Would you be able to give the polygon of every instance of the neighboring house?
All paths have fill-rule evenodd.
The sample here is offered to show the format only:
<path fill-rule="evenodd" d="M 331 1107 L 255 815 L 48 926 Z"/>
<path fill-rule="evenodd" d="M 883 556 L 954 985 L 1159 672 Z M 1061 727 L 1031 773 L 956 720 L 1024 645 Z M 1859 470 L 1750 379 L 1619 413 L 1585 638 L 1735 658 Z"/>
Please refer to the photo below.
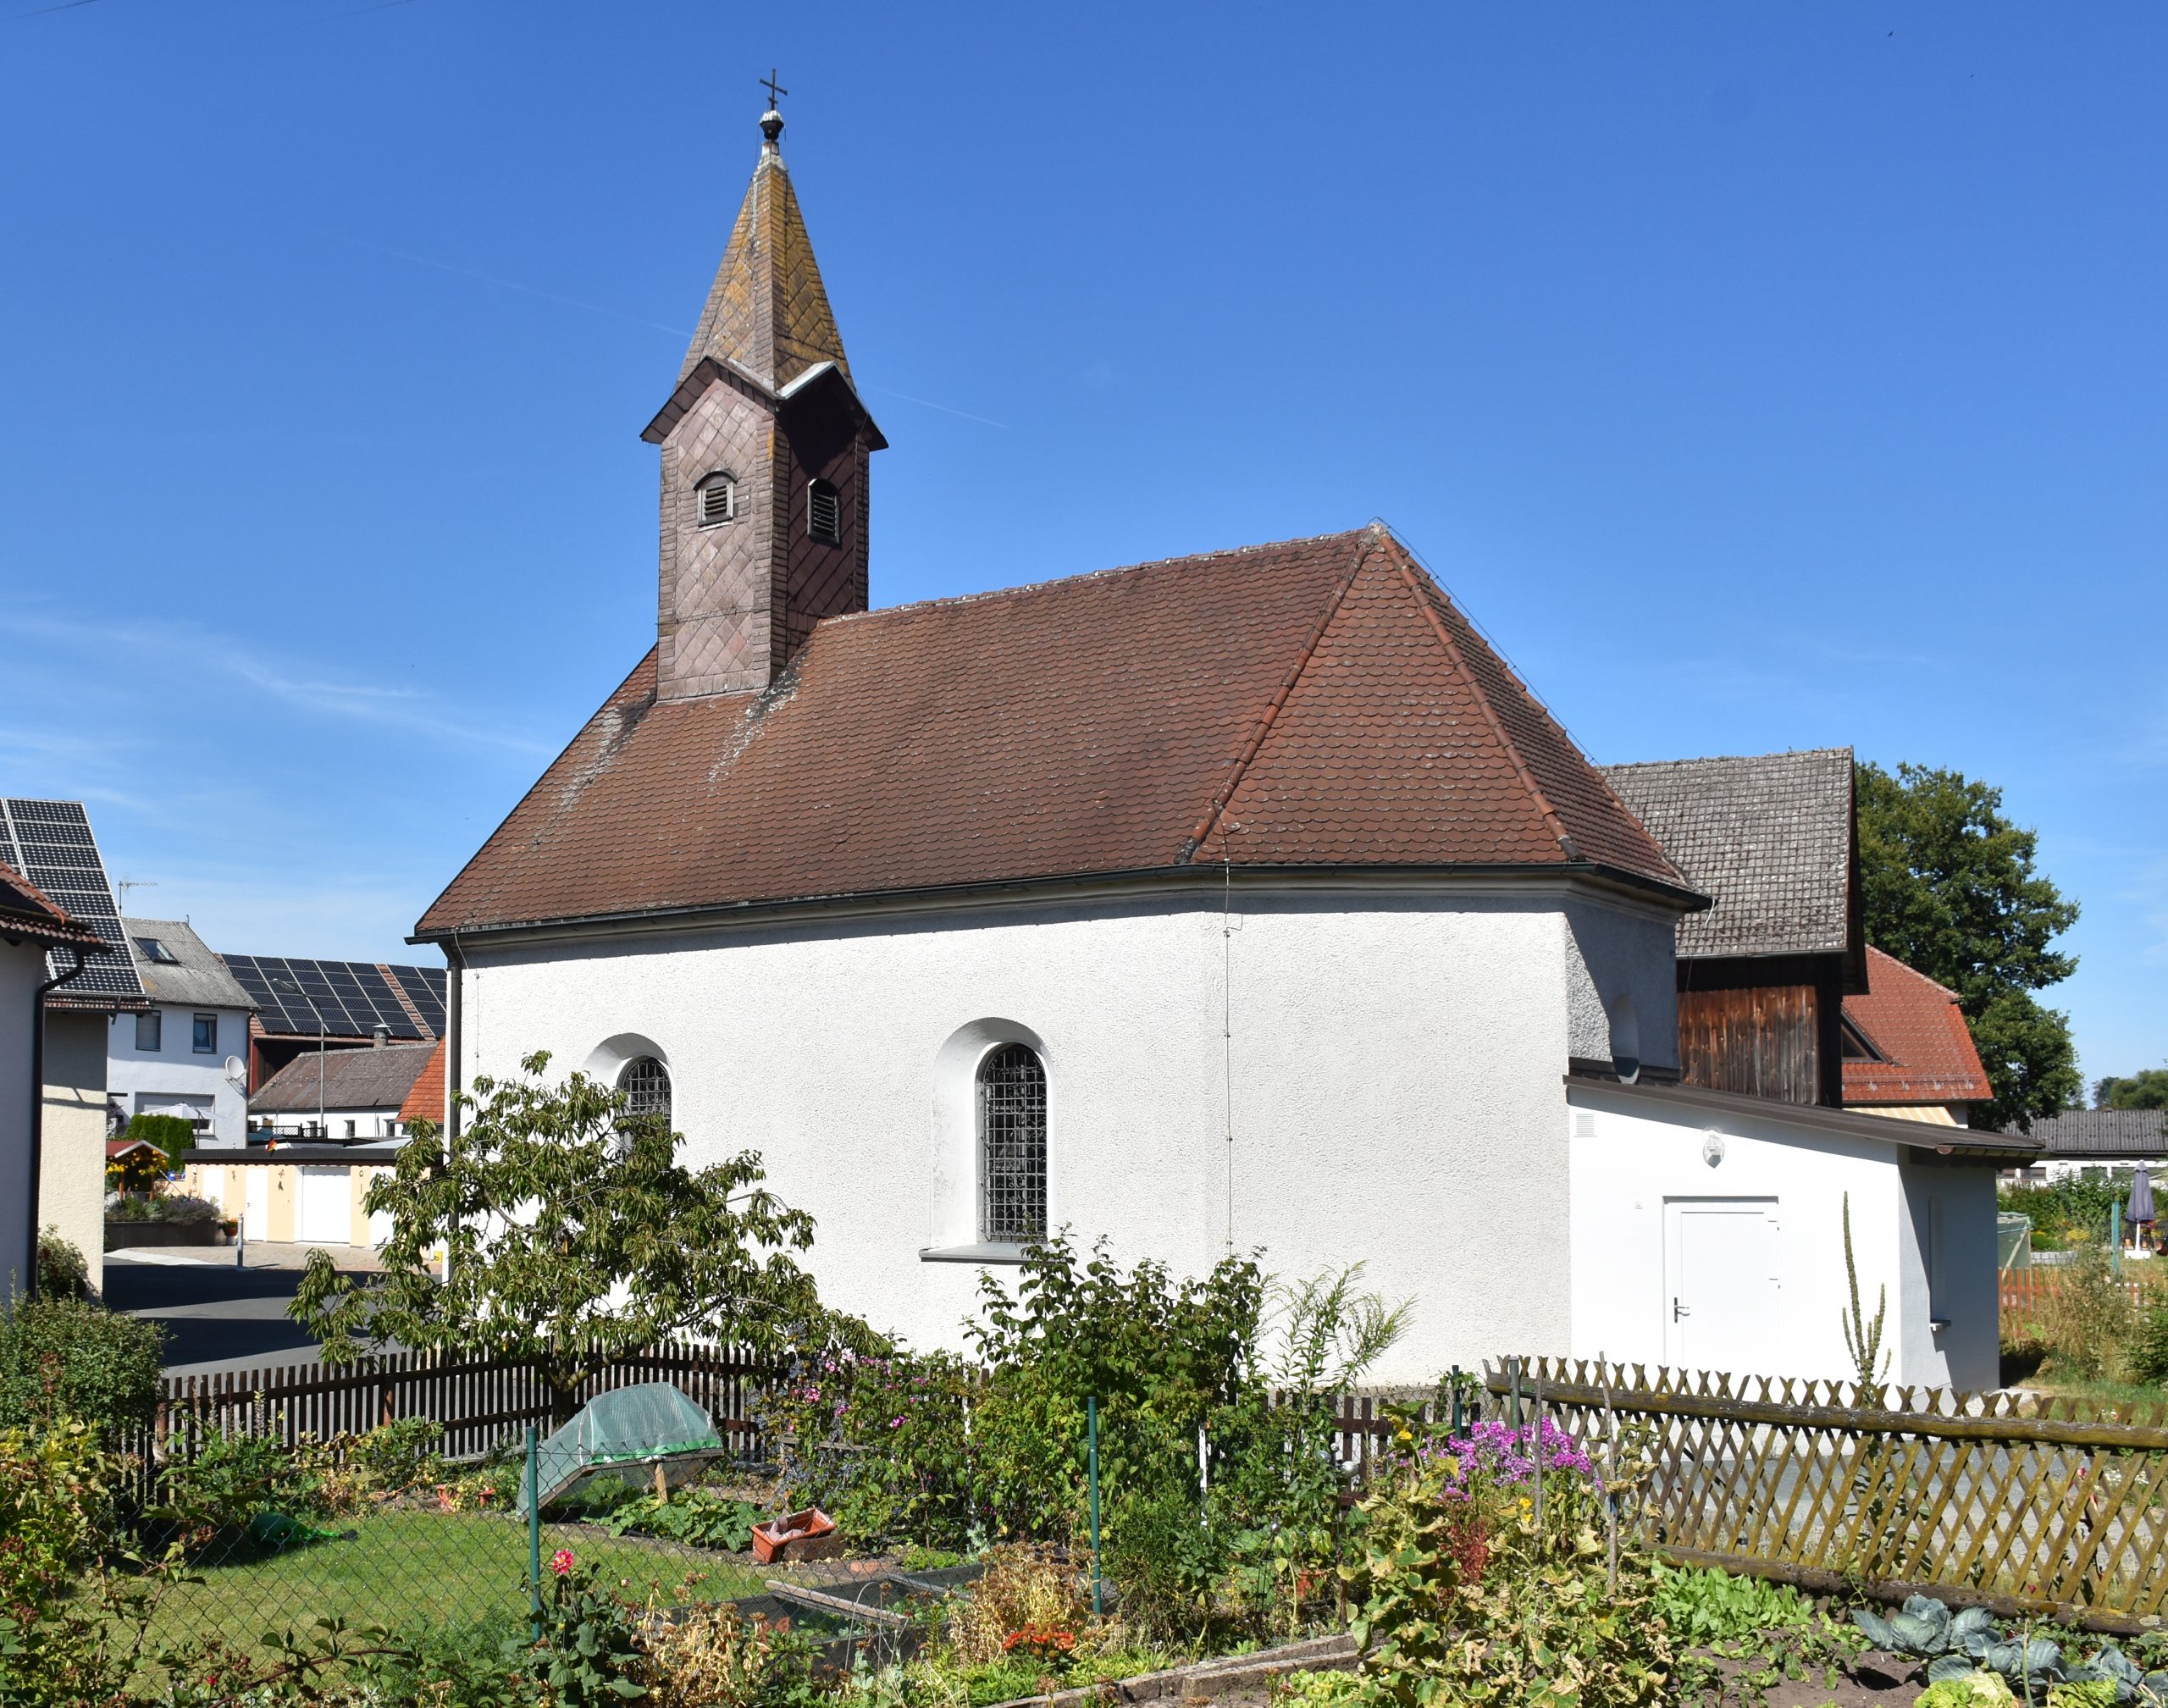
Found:
<path fill-rule="evenodd" d="M 395 1161 L 404 1132 L 401 1114 L 440 1047 L 424 1043 L 326 1051 L 320 1064 L 313 1053 L 291 1061 L 251 1098 L 251 1141 L 239 1154 L 206 1147 L 191 1150 L 185 1158 L 186 1189 L 216 1202 L 241 1221 L 246 1238 L 337 1246 L 379 1243 L 389 1229 L 368 1219 L 363 1206 L 369 1180 Z M 439 1078 L 435 1108 L 441 1108 L 442 1080 Z"/>
<path fill-rule="evenodd" d="M 2143 1163 L 2157 1171 L 2168 1164 L 2168 1112 L 2158 1109 L 2129 1110 L 2095 1108 L 2069 1111 L 2032 1121 L 2031 1136 L 2043 1145 L 2044 1152 L 2026 1172 L 2030 1178 L 2051 1180 L 2082 1173 L 2089 1169 L 2132 1168 Z"/>
<path fill-rule="evenodd" d="M 250 1241 L 294 1242 L 332 1247 L 378 1245 L 390 1234 L 388 1219 L 368 1216 L 364 1200 L 372 1180 L 396 1163 L 397 1141 L 350 1145 L 301 1141 L 253 1142 L 237 1152 L 226 1148 L 200 1148 L 184 1153 L 184 1190 L 216 1202 L 239 1222 L 241 1238 Z"/>
<path fill-rule="evenodd" d="M 55 987 L 44 1000 L 42 1114 L 38 1216 L 83 1252 L 94 1286 L 102 1287 L 107 1047 L 109 1018 L 148 1008 L 126 949 L 110 882 L 85 809 L 79 801 L 0 798 L 0 858 L 100 940 L 102 949 L 88 957 L 80 972 Z M 55 975 L 68 969 L 69 957 L 57 950 L 49 961 Z"/>
<path fill-rule="evenodd" d="M 325 1052 L 296 1058 L 271 1078 L 249 1101 L 250 1124 L 259 1133 L 330 1141 L 395 1138 L 401 1136 L 400 1112 L 434 1053 L 434 1045 L 423 1043 Z"/>
<path fill-rule="evenodd" d="M 1678 1026 L 1680 1068 L 1685 1083 L 1799 1103 L 1844 1104 L 1841 1015 L 1845 997 L 1867 989 L 1851 750 L 1833 749 L 1746 757 L 1717 757 L 1605 766 L 1603 774 L 1690 881 L 1715 903 L 1708 910 L 1681 918 L 1677 941 Z"/>
<path fill-rule="evenodd" d="M 351 1050 L 387 1042 L 433 1041 L 443 1036 L 445 975 L 441 968 L 225 953 L 219 958 L 253 1004 L 246 1054 L 249 1092 L 258 1091 L 285 1065 L 324 1045 L 329 1050 Z"/>
<path fill-rule="evenodd" d="M 1894 1380 L 1993 1386 L 1997 1374 L 1993 1169 L 2031 1145 L 1810 1106 L 1838 1102 L 1836 1002 L 1856 932 L 1778 929 L 1740 953 L 1810 990 L 1780 1078 L 1798 1104 L 1679 1084 L 1677 1002 L 1713 987 L 1681 971 L 1673 933 L 1709 907 L 1699 875 L 1679 868 L 1408 550 L 1381 526 L 872 611 L 868 609 L 869 458 L 884 442 L 856 392 L 769 114 L 761 155 L 677 386 L 644 435 L 662 450 L 657 641 L 418 925 L 454 965 L 445 1026 L 455 1080 L 514 1073 L 529 1051 L 613 1081 L 683 1131 L 692 1162 L 757 1149 L 775 1191 L 817 1219 L 811 1263 L 827 1299 L 924 1345 L 956 1346 L 981 1281 L 1052 1228 L 1192 1274 L 1252 1249 L 1289 1279 L 1364 1261 L 1365 1285 L 1415 1305 L 1410 1332 L 1375 1375 L 1406 1382 L 1513 1351 L 1826 1376 L 1842 1374 L 1846 1198 L 1862 1291 L 1889 1290 Z M 1848 893 L 1849 759 L 1813 760 L 1817 818 L 1814 882 Z M 1778 832 L 1753 882 L 1774 898 L 1797 876 Z"/>
<path fill-rule="evenodd" d="M 7 857 L 0 857 L 0 1302 L 32 1284 L 44 1166 L 39 1140 L 47 1099 L 41 1084 L 41 1033 L 45 1025 L 44 986 L 106 948 L 97 932 L 71 917 L 13 865 Z"/>
<path fill-rule="evenodd" d="M 151 1006 L 131 1014 L 113 1015 L 108 1031 L 107 1093 L 125 1117 L 154 1112 L 191 1120 L 200 1144 L 238 1146 L 245 1142 L 248 1116 L 245 1056 L 254 1002 L 185 920 L 124 919 L 122 922 L 136 973 Z"/>
<path fill-rule="evenodd" d="M 397 1113 L 401 1129 L 411 1132 L 414 1121 L 427 1120 L 441 1129 L 446 1122 L 446 1044 L 440 1039 L 433 1047 L 423 1070 Z"/>
<path fill-rule="evenodd" d="M 1994 1092 L 1955 992 L 1872 946 L 1867 951 L 1868 990 L 1845 998 L 1843 1006 L 1843 1081 L 1844 1106 L 1867 1113 L 1944 1125 L 1969 1125 L 1971 1104 L 1991 1101 Z"/>

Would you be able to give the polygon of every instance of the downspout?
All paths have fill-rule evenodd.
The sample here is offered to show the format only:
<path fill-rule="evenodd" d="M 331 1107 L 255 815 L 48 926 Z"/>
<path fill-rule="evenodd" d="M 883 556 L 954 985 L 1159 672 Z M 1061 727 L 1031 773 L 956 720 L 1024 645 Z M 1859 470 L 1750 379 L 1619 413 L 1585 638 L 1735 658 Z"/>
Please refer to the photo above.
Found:
<path fill-rule="evenodd" d="M 461 1120 L 458 1097 L 462 1043 L 462 999 L 464 963 L 456 932 L 444 949 L 448 965 L 445 1045 L 445 1134 L 447 1143 L 460 1134 Z"/>
<path fill-rule="evenodd" d="M 45 1091 L 43 1078 L 45 1000 L 48 993 L 82 975 L 87 964 L 80 948 L 62 946 L 74 959 L 73 967 L 37 986 L 33 999 L 28 1140 L 26 1279 L 23 1283 L 25 1297 L 34 1299 L 37 1295 L 42 1136 Z"/>

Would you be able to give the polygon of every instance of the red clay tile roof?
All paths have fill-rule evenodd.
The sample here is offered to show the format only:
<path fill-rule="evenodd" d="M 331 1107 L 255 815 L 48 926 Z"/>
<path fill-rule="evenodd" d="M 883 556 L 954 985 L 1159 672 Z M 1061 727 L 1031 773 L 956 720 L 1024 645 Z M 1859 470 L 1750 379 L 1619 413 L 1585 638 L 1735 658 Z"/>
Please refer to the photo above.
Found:
<path fill-rule="evenodd" d="M 1943 1103 L 1991 1100 L 1994 1093 L 1954 992 L 1872 946 L 1867 949 L 1868 992 L 1844 998 L 1843 1014 L 1886 1060 L 1844 1060 L 1842 1068 L 1844 1103 L 1847 1105 Z"/>
<path fill-rule="evenodd" d="M 1597 868 L 1693 896 L 1686 882 L 1568 737 L 1396 540 L 1373 527 L 1348 533 L 1133 567 L 995 593 L 891 608 L 822 622 L 789 671 L 767 690 L 657 704 L 652 654 L 635 669 L 423 916 L 419 936 L 565 920 L 1211 865 Z"/>
<path fill-rule="evenodd" d="M 435 1044 L 422 1071 L 398 1109 L 397 1119 L 403 1123 L 423 1119 L 441 1126 L 445 1119 L 446 1042 L 440 1038 Z"/>
<path fill-rule="evenodd" d="M 102 950 L 105 946 L 102 938 L 89 926 L 74 919 L 6 860 L 0 860 L 0 937 L 30 940 L 51 946 L 69 946 Z"/>

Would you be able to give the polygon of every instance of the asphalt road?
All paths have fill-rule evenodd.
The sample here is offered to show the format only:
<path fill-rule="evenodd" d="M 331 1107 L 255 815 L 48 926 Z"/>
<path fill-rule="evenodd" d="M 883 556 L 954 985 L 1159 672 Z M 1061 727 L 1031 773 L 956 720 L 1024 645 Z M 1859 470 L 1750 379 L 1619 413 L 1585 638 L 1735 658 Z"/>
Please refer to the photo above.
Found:
<path fill-rule="evenodd" d="M 235 1269 L 230 1263 L 153 1263 L 109 1257 L 106 1263 L 104 1300 L 111 1307 L 158 1324 L 168 1332 L 163 1359 L 168 1373 L 195 1373 L 207 1367 L 236 1367 L 268 1361 L 301 1362 L 313 1358 L 316 1346 L 310 1335 L 285 1315 L 301 1275 L 294 1269 Z"/>

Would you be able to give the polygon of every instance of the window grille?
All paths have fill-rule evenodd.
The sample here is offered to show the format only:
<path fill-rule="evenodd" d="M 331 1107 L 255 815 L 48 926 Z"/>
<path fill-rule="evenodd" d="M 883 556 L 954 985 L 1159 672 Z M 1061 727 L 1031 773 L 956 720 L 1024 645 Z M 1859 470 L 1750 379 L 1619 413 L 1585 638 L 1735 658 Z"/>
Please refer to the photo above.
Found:
<path fill-rule="evenodd" d="M 1011 1043 L 993 1050 L 982 1063 L 977 1077 L 982 1189 L 982 1237 L 988 1242 L 1023 1243 L 1043 1238 L 1046 1230 L 1048 1166 L 1047 1085 L 1043 1065 L 1031 1049 Z"/>
<path fill-rule="evenodd" d="M 816 478 L 808 484 L 808 532 L 810 537 L 831 544 L 840 544 L 840 499 L 838 490 L 832 484 Z"/>
<path fill-rule="evenodd" d="M 628 1097 L 626 1114 L 629 1116 L 657 1115 L 666 1126 L 672 1119 L 672 1086 L 667 1070 L 656 1059 L 643 1056 L 628 1062 L 618 1075 L 617 1086 Z"/>
<path fill-rule="evenodd" d="M 736 513 L 736 482 L 732 475 L 719 473 L 708 476 L 698 488 L 698 508 L 699 525 L 704 528 L 719 525 L 733 520 Z"/>

